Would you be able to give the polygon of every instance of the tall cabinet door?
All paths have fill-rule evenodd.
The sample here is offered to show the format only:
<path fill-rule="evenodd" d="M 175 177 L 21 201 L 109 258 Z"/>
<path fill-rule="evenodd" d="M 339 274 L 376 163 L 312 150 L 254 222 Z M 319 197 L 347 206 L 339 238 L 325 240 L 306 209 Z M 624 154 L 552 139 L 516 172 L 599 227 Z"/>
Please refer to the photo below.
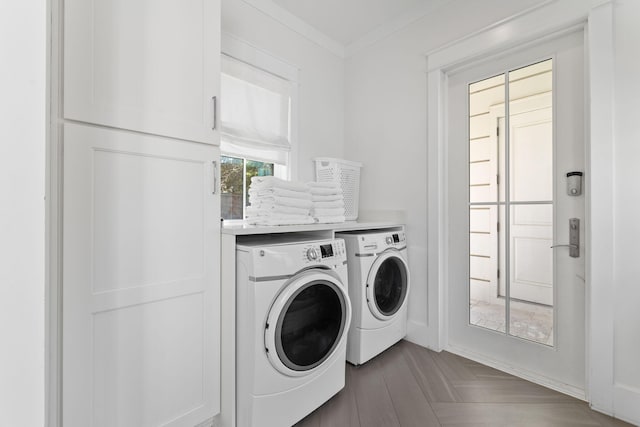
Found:
<path fill-rule="evenodd" d="M 64 427 L 151 426 L 193 426 L 220 413 L 219 229 L 220 201 L 217 189 L 218 148 L 209 145 L 76 124 L 65 124 L 64 129 L 63 314 L 63 423 Z"/>
<path fill-rule="evenodd" d="M 216 98 L 219 94 L 220 48 L 220 0 L 64 0 L 64 118 L 200 142 L 218 144 L 219 138 L 215 129 Z"/>

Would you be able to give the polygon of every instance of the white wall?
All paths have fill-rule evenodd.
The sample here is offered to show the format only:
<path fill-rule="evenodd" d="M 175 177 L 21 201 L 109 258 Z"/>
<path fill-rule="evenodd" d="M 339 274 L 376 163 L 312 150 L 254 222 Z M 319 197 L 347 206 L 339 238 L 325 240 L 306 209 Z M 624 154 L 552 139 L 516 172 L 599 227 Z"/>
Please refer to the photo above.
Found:
<path fill-rule="evenodd" d="M 222 30 L 294 66 L 299 69 L 298 152 L 298 179 L 305 181 L 313 180 L 315 171 L 312 159 L 316 157 L 343 157 L 344 127 L 344 109 L 343 98 L 344 76 L 344 64 L 342 59 L 307 39 L 243 1 L 233 0 L 222 0 Z"/>
<path fill-rule="evenodd" d="M 15 2 L 4 1 L 0 3 L 0 83 L 0 199 L 0 426 L 42 426 L 44 422 L 44 342 L 45 207 L 44 200 L 45 180 L 46 20 L 46 1 L 24 0 Z"/>
<path fill-rule="evenodd" d="M 614 350 L 614 382 L 621 399 L 632 399 L 628 408 L 635 411 L 634 422 L 640 422 L 640 306 L 640 263 L 638 263 L 640 235 L 640 179 L 638 173 L 640 161 L 640 56 L 639 52 L 640 38 L 640 3 L 636 0 L 617 0 L 614 4 L 614 41 L 615 69 L 614 132 L 615 136 L 614 151 L 614 224 L 615 229 L 614 250 L 614 281 L 610 290 L 615 293 Z"/>
<path fill-rule="evenodd" d="M 360 209 L 366 211 L 400 210 L 406 224 L 413 289 L 409 308 L 409 339 L 426 345 L 427 309 L 427 143 L 427 94 L 426 57 L 427 52 L 541 2 L 538 0 L 522 0 L 514 3 L 501 0 L 454 0 L 384 40 L 346 59 L 345 94 L 345 156 L 363 162 Z"/>

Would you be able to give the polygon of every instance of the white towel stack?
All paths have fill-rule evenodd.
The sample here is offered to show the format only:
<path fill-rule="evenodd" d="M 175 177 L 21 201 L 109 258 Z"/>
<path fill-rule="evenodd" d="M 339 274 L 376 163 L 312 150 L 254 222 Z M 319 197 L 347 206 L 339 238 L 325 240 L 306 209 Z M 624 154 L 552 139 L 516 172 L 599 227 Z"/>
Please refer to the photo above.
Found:
<path fill-rule="evenodd" d="M 316 222 L 321 223 L 338 223 L 345 222 L 343 193 L 339 183 L 333 182 L 327 182 L 323 183 L 315 182 L 311 182 L 307 184 L 311 190 L 312 199 L 313 204 L 311 214 Z"/>
<path fill-rule="evenodd" d="M 270 176 L 263 177 L 252 177 L 249 193 L 249 199 L 250 205 L 247 209 L 247 221 L 251 224 L 272 226 L 309 224 L 314 223 L 314 219 L 310 216 L 312 205 L 312 197 L 309 186 L 303 183 L 284 180 Z"/>

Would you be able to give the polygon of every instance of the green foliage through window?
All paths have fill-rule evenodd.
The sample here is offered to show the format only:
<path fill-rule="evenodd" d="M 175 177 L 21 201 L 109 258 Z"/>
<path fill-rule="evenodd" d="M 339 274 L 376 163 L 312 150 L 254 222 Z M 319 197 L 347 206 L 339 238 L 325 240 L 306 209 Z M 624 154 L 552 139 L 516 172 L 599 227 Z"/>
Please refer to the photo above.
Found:
<path fill-rule="evenodd" d="M 255 176 L 274 176 L 274 164 L 247 159 L 227 156 L 221 156 L 221 213 L 223 219 L 244 219 L 244 208 L 249 205 L 249 196 L 248 192 L 251 184 L 251 178 Z"/>

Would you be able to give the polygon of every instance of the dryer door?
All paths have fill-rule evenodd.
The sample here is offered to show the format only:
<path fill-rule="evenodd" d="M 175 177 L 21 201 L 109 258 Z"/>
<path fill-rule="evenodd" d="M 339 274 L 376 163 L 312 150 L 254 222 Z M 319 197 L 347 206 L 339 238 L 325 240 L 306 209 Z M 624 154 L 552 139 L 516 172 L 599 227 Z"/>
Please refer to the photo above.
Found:
<path fill-rule="evenodd" d="M 374 262 L 369 272 L 366 284 L 367 303 L 372 314 L 380 320 L 390 320 L 395 314 L 405 303 L 409 290 L 409 270 L 406 262 L 399 251 L 391 249 L 380 254 Z"/>
<path fill-rule="evenodd" d="M 320 368 L 324 364 L 329 362 L 336 350 L 345 340 L 351 317 L 351 306 L 345 287 L 334 273 L 328 270 L 312 269 L 303 272 L 293 277 L 285 286 L 271 307 L 265 327 L 265 344 L 267 355 L 272 365 L 282 373 L 292 376 L 305 375 Z"/>

